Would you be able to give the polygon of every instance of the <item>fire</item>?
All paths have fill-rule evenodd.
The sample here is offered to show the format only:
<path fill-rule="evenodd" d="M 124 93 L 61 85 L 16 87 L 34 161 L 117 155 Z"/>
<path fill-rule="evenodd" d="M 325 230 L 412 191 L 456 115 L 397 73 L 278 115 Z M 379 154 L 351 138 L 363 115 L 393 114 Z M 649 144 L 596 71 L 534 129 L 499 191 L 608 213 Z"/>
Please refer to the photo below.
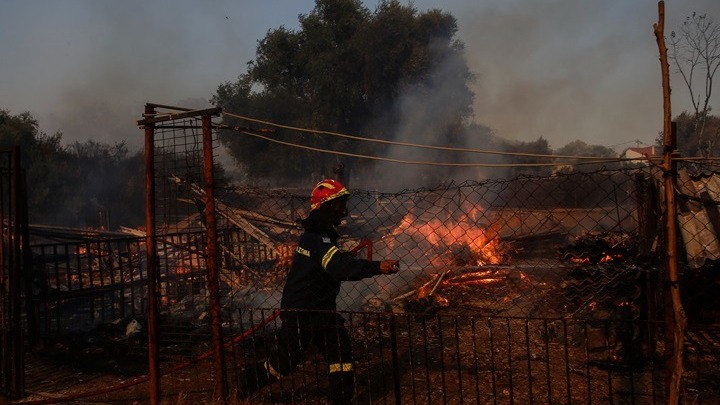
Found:
<path fill-rule="evenodd" d="M 484 228 L 478 225 L 479 209 L 475 208 L 457 217 L 441 218 L 434 216 L 427 220 L 414 215 L 412 211 L 405 215 L 400 223 L 393 231 L 391 235 L 399 244 L 405 244 L 408 237 L 412 238 L 412 244 L 418 246 L 431 265 L 439 267 L 451 264 L 460 265 L 478 265 L 499 264 L 507 259 L 507 251 L 502 245 L 496 233 L 489 228 Z"/>
<path fill-rule="evenodd" d="M 612 262 L 615 260 L 612 256 L 606 254 L 606 255 L 602 257 L 599 261 L 599 263 L 603 263 Z"/>
<path fill-rule="evenodd" d="M 594 263 L 590 257 L 584 256 L 586 257 L 570 257 L 570 261 L 577 264 L 589 264 L 596 263 L 600 264 L 613 262 L 618 260 L 622 260 L 622 255 L 617 255 L 613 256 L 608 254 L 606 254 Z"/>
<path fill-rule="evenodd" d="M 276 267 L 281 268 L 289 267 L 291 265 L 297 243 L 293 242 L 293 243 L 284 242 L 276 245 L 276 249 L 279 254 L 277 258 Z"/>
<path fill-rule="evenodd" d="M 429 296 L 432 289 L 432 286 L 428 285 L 423 286 L 417 290 L 416 298 L 419 299 L 425 298 L 425 297 Z"/>

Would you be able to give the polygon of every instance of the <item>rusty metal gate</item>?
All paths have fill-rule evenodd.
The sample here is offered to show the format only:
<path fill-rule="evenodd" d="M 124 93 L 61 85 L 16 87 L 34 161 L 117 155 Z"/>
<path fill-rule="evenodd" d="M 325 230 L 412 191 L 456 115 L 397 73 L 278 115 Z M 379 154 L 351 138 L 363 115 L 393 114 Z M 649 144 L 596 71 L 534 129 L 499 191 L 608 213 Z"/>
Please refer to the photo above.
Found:
<path fill-rule="evenodd" d="M 200 240 L 194 243 L 198 248 L 191 253 L 191 266 L 205 269 L 199 277 L 206 275 L 206 293 L 209 301 L 207 309 L 209 313 L 213 361 L 214 397 L 227 399 L 227 382 L 224 358 L 219 297 L 216 208 L 213 154 L 213 141 L 216 136 L 213 130 L 212 117 L 220 115 L 221 109 L 217 108 L 195 111 L 187 109 L 146 103 L 144 119 L 137 122 L 145 129 L 146 182 L 146 236 L 148 295 L 148 316 L 149 398 L 152 405 L 160 402 L 160 374 L 158 318 L 162 304 L 161 296 L 175 285 L 167 279 L 169 263 L 160 263 L 160 248 L 169 243 L 178 247 L 178 243 L 171 242 L 178 220 L 188 219 L 187 209 L 177 209 L 177 199 L 183 200 L 198 217 L 191 222 L 199 223 Z M 170 113 L 159 113 L 157 109 L 170 109 Z"/>
<path fill-rule="evenodd" d="M 24 391 L 24 369 L 23 352 L 24 348 L 22 314 L 22 301 L 24 285 L 22 281 L 25 265 L 30 262 L 24 255 L 23 246 L 27 246 L 28 234 L 27 206 L 24 174 L 20 166 L 20 152 L 18 147 L 13 149 L 0 151 L 0 293 L 0 395 L 12 398 L 21 397 Z"/>

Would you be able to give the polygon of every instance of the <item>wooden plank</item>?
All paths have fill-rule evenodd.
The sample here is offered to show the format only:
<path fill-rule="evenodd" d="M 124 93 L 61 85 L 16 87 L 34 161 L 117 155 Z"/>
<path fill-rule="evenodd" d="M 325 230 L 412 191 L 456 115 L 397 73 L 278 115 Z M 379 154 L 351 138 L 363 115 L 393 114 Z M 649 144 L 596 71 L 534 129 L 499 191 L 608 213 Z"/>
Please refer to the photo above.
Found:
<path fill-rule="evenodd" d="M 219 201 L 216 201 L 216 207 L 217 213 L 233 224 L 239 227 L 266 246 L 275 253 L 276 257 L 280 257 L 280 254 L 271 238 L 261 230 L 252 224 L 235 211 L 234 209 Z M 205 195 L 204 191 L 197 184 L 189 184 L 189 189 L 198 197 L 203 199 Z M 181 185 L 183 182 L 178 176 L 171 176 L 172 180 Z"/>

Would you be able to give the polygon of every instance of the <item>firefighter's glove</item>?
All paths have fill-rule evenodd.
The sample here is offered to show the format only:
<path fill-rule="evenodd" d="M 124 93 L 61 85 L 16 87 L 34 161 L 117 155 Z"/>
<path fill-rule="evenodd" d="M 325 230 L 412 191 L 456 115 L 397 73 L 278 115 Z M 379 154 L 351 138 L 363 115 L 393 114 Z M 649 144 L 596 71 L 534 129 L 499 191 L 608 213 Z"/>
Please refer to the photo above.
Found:
<path fill-rule="evenodd" d="M 394 274 L 398 272 L 399 268 L 399 261 L 397 260 L 384 260 L 380 262 L 380 271 L 384 274 Z"/>

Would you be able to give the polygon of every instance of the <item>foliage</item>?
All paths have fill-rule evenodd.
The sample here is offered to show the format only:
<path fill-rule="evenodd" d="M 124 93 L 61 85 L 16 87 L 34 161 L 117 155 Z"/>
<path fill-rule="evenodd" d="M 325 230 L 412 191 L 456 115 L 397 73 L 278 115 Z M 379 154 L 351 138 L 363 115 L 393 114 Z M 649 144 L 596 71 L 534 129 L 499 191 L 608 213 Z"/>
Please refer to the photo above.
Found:
<path fill-rule="evenodd" d="M 542 157 L 532 156 L 510 156 L 506 158 L 506 163 L 510 163 L 520 165 L 511 169 L 510 177 L 514 177 L 520 175 L 532 175 L 545 176 L 550 174 L 551 170 L 550 166 L 521 166 L 524 165 L 530 165 L 542 163 L 553 163 L 550 159 Z M 530 142 L 521 141 L 505 142 L 503 150 L 513 153 L 535 155 L 552 155 L 552 151 L 547 140 L 540 136 L 537 140 Z"/>
<path fill-rule="evenodd" d="M 676 137 L 679 152 L 684 156 L 692 156 L 696 157 L 705 156 L 720 156 L 720 117 L 710 114 L 703 118 L 704 126 L 702 137 L 705 141 L 700 141 L 701 136 L 696 125 L 701 119 L 697 114 L 684 111 L 673 119 L 676 124 Z M 664 141 L 662 132 L 656 140 L 657 144 L 662 145 Z"/>
<path fill-rule="evenodd" d="M 50 136 L 39 131 L 37 121 L 27 112 L 14 116 L 5 110 L 0 110 L 0 149 L 6 150 L 15 147 L 19 148 L 21 160 L 21 165 L 26 171 L 26 181 L 28 185 L 28 204 L 30 208 L 30 221 L 41 219 L 44 213 L 56 212 L 57 202 L 71 193 L 63 176 L 68 170 L 68 155 L 60 145 L 61 134 Z"/>
<path fill-rule="evenodd" d="M 39 130 L 38 122 L 27 112 L 12 116 L 8 111 L 0 110 L 0 149 L 19 147 L 22 166 L 25 170 L 28 189 L 29 222 L 79 227 L 89 226 L 96 227 L 101 226 L 115 228 L 119 225 L 134 226 L 142 224 L 144 216 L 144 171 L 143 158 L 140 152 L 130 154 L 123 143 L 111 146 L 90 140 L 84 143 L 77 142 L 67 147 L 61 147 L 62 134 L 48 135 Z"/>
<path fill-rule="evenodd" d="M 75 174 L 74 178 L 83 180 L 75 184 L 76 191 L 67 202 L 69 212 L 73 214 L 73 222 L 90 226 L 114 229 L 119 225 L 134 226 L 142 224 L 144 217 L 144 158 L 142 152 L 130 153 L 124 143 L 112 145 L 103 144 L 92 140 L 83 143 L 75 142 L 69 146 L 71 172 Z"/>
<path fill-rule="evenodd" d="M 608 147 L 600 145 L 591 145 L 579 140 L 575 140 L 558 149 L 555 153 L 556 155 L 575 156 L 584 156 L 605 157 L 610 158 L 617 157 L 617 153 L 612 149 Z"/>
<path fill-rule="evenodd" d="M 590 145 L 585 142 L 579 140 L 575 140 L 556 150 L 554 154 L 561 156 L 580 156 L 604 158 L 612 159 L 619 156 L 612 148 L 600 145 Z M 554 169 L 555 173 L 589 172 L 598 170 L 602 168 L 608 168 L 619 167 L 618 163 L 607 162 L 603 163 L 591 163 L 586 159 L 557 158 L 557 162 L 565 166 L 559 166 Z"/>
<path fill-rule="evenodd" d="M 464 58 L 462 43 L 455 39 L 457 25 L 454 17 L 437 9 L 420 13 L 411 5 L 402 5 L 397 1 L 382 1 L 373 13 L 356 0 L 317 0 L 311 13 L 299 16 L 300 30 L 294 31 L 283 27 L 269 31 L 258 45 L 255 59 L 249 63 L 248 72 L 239 76 L 237 82 L 220 84 L 212 101 L 227 112 L 245 115 L 297 127 L 339 132 L 368 137 L 401 138 L 406 142 L 421 139 L 426 143 L 462 145 L 465 140 L 452 138 L 471 114 L 472 93 L 468 86 L 473 79 Z M 300 150 L 229 131 L 220 137 L 251 179 L 300 180 L 306 182 L 331 173 L 331 168 L 341 161 L 331 154 Z M 385 148 L 330 136 L 277 129 L 272 138 L 316 148 L 382 156 Z M 371 163 L 343 157 L 342 162 L 348 170 Z M 249 127 L 247 122 L 228 119 L 226 123 L 235 126 Z"/>
<path fill-rule="evenodd" d="M 691 118 L 691 134 L 686 140 L 692 139 L 696 146 L 686 146 L 695 150 L 692 156 L 710 156 L 716 147 L 718 140 L 717 128 L 713 128 L 710 115 L 711 107 L 709 103 L 712 93 L 714 77 L 720 65 L 720 27 L 715 20 L 703 14 L 694 13 L 685 19 L 676 32 L 671 32 L 669 57 L 673 62 L 687 89 L 693 106 L 693 112 L 681 118 Z"/>

